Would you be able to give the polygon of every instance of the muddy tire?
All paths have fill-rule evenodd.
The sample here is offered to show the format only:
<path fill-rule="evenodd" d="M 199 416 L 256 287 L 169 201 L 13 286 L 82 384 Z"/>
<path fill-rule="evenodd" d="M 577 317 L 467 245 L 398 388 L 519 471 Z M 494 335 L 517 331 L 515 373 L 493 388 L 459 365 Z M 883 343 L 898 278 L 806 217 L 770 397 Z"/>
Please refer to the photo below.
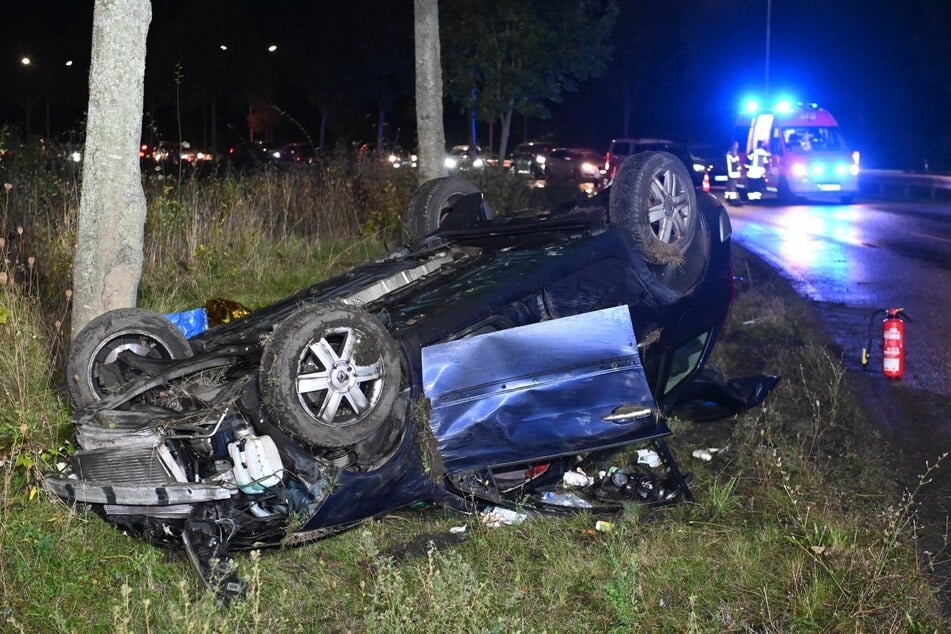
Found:
<path fill-rule="evenodd" d="M 414 194 L 410 202 L 408 212 L 408 230 L 410 242 L 416 244 L 424 237 L 438 228 L 452 210 L 455 203 L 464 196 L 480 192 L 479 186 L 464 177 L 456 176 L 431 179 L 421 185 Z M 484 212 L 483 219 L 489 219 L 491 214 L 484 205 Z"/>
<path fill-rule="evenodd" d="M 658 265 L 679 264 L 690 247 L 698 227 L 698 207 L 696 194 L 689 171 L 680 160 L 666 152 L 646 152 L 631 156 L 621 164 L 614 179 L 609 202 L 609 219 L 612 224 L 628 229 L 633 235 L 648 263 Z"/>
<path fill-rule="evenodd" d="M 167 360 L 189 358 L 192 354 L 192 348 L 180 330 L 161 314 L 138 308 L 122 308 L 105 313 L 90 321 L 76 336 L 72 344 L 66 368 L 67 387 L 70 398 L 74 406 L 79 409 L 93 406 L 107 396 L 119 392 L 124 384 L 138 376 L 135 371 L 116 362 L 119 354 L 125 351 L 150 359 Z"/>
<path fill-rule="evenodd" d="M 401 377 L 400 353 L 395 342 L 380 322 L 366 312 L 341 304 L 323 304 L 304 308 L 288 318 L 277 327 L 264 350 L 261 362 L 261 388 L 263 399 L 275 416 L 277 426 L 290 435 L 312 447 L 325 449 L 346 447 L 373 435 L 390 417 L 398 396 Z"/>

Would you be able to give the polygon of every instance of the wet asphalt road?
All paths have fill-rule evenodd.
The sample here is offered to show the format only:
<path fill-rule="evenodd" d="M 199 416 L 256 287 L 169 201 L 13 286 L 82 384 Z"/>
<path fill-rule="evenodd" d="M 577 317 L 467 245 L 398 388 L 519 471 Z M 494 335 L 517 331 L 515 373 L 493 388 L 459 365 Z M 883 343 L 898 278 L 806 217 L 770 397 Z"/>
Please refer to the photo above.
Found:
<path fill-rule="evenodd" d="M 869 315 L 877 308 L 904 307 L 913 321 L 907 325 L 905 385 L 951 398 L 951 205 L 904 203 L 860 203 L 849 205 L 805 203 L 788 207 L 766 204 L 729 208 L 736 240 L 784 274 L 802 295 L 814 301 L 825 319 L 831 336 L 847 355 L 847 365 L 856 366 L 862 347 L 866 345 Z M 873 328 L 873 365 L 880 370 L 881 319 Z"/>
<path fill-rule="evenodd" d="M 788 206 L 767 202 L 729 208 L 734 230 L 734 241 L 753 252 L 788 279 L 801 295 L 809 299 L 832 341 L 841 351 L 851 382 L 868 406 L 868 416 L 884 435 L 897 465 L 895 479 L 912 490 L 926 462 L 933 463 L 942 453 L 951 451 L 951 205 L 907 202 L 858 202 L 852 205 L 806 202 Z M 876 318 L 873 325 L 872 359 L 867 372 L 861 371 L 860 354 L 867 342 L 869 317 L 875 309 L 902 306 L 913 321 L 906 324 L 906 368 L 902 380 L 886 380 L 881 373 L 881 317 Z M 922 510 L 931 528 L 943 533 L 951 510 L 951 455 L 920 496 Z"/>

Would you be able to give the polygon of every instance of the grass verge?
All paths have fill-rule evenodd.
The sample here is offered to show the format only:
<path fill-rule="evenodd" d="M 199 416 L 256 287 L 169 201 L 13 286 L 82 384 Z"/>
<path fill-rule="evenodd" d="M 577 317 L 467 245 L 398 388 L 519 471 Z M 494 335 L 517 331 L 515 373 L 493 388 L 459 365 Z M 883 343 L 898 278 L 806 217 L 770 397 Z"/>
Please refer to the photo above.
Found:
<path fill-rule="evenodd" d="M 919 565 L 912 525 L 916 498 L 892 489 L 879 443 L 862 418 L 841 365 L 815 333 L 805 304 L 756 273 L 747 275 L 714 361 L 729 374 L 765 371 L 783 374 L 784 380 L 764 405 L 733 421 L 696 426 L 674 421 L 673 451 L 693 474 L 696 501 L 662 511 L 630 506 L 609 533 L 594 532 L 590 516 L 538 520 L 491 531 L 476 520 L 433 508 L 395 513 L 334 537 L 300 548 L 238 556 L 243 576 L 251 582 L 250 600 L 228 611 L 219 611 L 185 561 L 119 533 L 85 508 L 69 508 L 36 491 L 38 468 L 50 467 L 70 422 L 56 387 L 55 362 L 63 343 L 52 314 L 20 280 L 21 268 L 7 266 L 7 283 L 0 288 L 0 343 L 4 348 L 0 417 L 0 630 L 30 632 L 107 631 L 130 632 L 335 631 L 403 632 L 490 631 L 945 631 L 949 626 Z M 193 242 L 177 235 L 151 236 L 165 251 L 150 258 L 143 289 L 145 305 L 162 310 L 187 307 L 212 295 L 229 295 L 255 307 L 382 249 L 358 230 L 331 240 L 301 231 L 249 237 L 226 221 L 216 239 L 206 222 L 194 226 L 209 238 Z M 693 448 L 729 446 L 709 463 L 690 459 Z M 450 526 L 467 524 L 465 540 L 448 539 Z M 211 218 L 209 209 L 200 208 L 189 217 Z M 218 255 L 207 258 L 198 247 L 203 244 Z M 741 257 L 737 271 L 749 270 Z"/>

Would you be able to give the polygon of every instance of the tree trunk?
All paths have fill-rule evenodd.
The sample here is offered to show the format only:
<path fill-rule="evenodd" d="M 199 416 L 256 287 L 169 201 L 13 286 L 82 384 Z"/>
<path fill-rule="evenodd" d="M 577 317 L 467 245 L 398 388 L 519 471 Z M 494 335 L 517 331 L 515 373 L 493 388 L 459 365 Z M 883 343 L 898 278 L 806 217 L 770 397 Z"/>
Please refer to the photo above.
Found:
<path fill-rule="evenodd" d="M 149 0 L 96 0 L 94 12 L 86 135 L 81 197 L 74 257 L 72 323 L 73 335 L 93 318 L 111 309 L 135 306 L 143 259 L 143 246 L 146 205 L 139 168 L 138 147 L 141 139 L 146 40 L 151 17 L 151 6 Z"/>
<path fill-rule="evenodd" d="M 319 153 L 322 157 L 325 152 L 326 131 L 329 114 L 326 109 L 322 109 L 320 113 L 319 143 Z"/>
<path fill-rule="evenodd" d="M 443 88 L 441 68 L 438 11 L 437 0 L 414 0 L 416 66 L 416 105 L 419 169 L 418 175 L 420 183 L 447 175 L 445 164 L 445 139 L 442 96 Z"/>
<path fill-rule="evenodd" d="M 386 109 L 381 105 L 378 110 L 376 153 L 377 157 L 381 157 L 384 156 L 385 148 L 385 137 L 386 115 Z"/>
<path fill-rule="evenodd" d="M 510 106 L 501 118 L 500 125 L 500 133 L 499 156 L 503 157 L 506 155 L 510 132 L 511 124 L 513 113 L 513 108 Z"/>

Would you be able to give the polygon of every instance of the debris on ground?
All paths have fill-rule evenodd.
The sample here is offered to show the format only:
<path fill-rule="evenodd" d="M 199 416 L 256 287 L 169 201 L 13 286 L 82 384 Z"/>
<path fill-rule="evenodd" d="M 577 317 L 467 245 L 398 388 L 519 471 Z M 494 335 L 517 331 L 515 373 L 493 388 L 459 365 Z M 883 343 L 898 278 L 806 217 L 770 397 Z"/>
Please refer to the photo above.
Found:
<path fill-rule="evenodd" d="M 559 506 L 577 508 L 592 508 L 593 504 L 571 492 L 544 491 L 538 499 L 545 504 Z"/>
<path fill-rule="evenodd" d="M 725 452 L 729 449 L 728 445 L 721 448 L 711 447 L 694 450 L 691 454 L 693 458 L 707 462 L 711 461 L 714 455 Z"/>
<path fill-rule="evenodd" d="M 577 470 L 579 471 L 568 471 L 563 474 L 562 483 L 566 488 L 574 487 L 583 488 L 593 485 L 595 481 L 593 477 L 587 476 L 583 471 Z"/>
<path fill-rule="evenodd" d="M 517 525 L 526 520 L 529 516 L 525 514 L 498 506 L 494 506 L 486 509 L 481 516 L 482 523 L 489 528 L 497 528 L 504 525 Z"/>

